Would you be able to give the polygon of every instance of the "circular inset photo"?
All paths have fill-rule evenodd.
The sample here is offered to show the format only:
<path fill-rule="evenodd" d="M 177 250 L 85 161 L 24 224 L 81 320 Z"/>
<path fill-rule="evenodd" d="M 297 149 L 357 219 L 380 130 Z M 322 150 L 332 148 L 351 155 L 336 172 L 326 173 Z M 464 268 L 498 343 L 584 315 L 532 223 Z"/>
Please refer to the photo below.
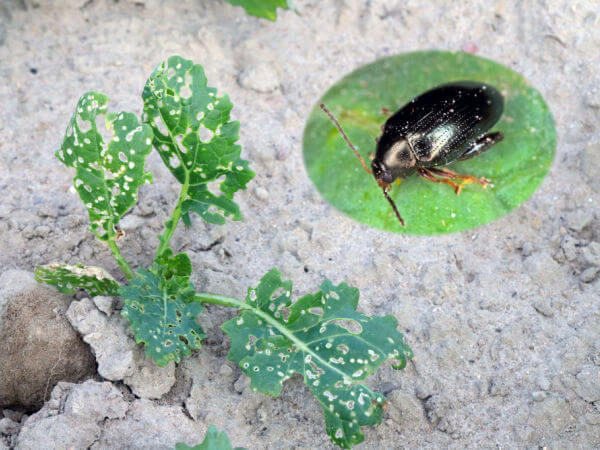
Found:
<path fill-rule="evenodd" d="M 460 231 L 486 224 L 512 210 L 529 198 L 545 177 L 554 158 L 556 137 L 552 114 L 538 91 L 519 74 L 500 64 L 471 54 L 442 51 L 421 51 L 385 58 L 357 69 L 332 86 L 317 103 L 309 118 L 304 132 L 303 145 L 304 159 L 310 178 L 328 202 L 352 218 L 373 227 L 394 232 L 429 235 Z M 345 141 L 335 122 L 318 106 L 322 103 L 330 111 L 362 158 L 371 174 L 364 170 L 361 161 Z M 398 215 L 394 211 L 392 202 L 397 206 Z"/>

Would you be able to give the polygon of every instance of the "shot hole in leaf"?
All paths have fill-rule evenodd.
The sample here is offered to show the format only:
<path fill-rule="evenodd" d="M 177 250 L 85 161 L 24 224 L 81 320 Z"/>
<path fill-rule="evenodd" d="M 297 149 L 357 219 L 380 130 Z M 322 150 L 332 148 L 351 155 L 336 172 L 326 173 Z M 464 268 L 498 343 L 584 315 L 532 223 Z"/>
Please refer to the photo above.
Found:
<path fill-rule="evenodd" d="M 326 323 L 331 324 L 335 324 L 345 329 L 351 333 L 356 334 L 360 334 L 362 331 L 362 327 L 357 321 L 351 320 L 345 320 L 335 319 Z"/>

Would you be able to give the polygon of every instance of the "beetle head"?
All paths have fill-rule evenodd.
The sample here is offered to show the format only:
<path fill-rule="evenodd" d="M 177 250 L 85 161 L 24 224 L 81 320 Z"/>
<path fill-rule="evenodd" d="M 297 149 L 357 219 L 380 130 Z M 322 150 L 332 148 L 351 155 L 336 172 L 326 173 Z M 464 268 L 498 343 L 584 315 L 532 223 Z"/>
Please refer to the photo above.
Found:
<path fill-rule="evenodd" d="M 371 165 L 374 177 L 380 186 L 391 184 L 395 178 L 392 173 L 382 161 L 374 160 Z"/>
<path fill-rule="evenodd" d="M 415 171 L 416 165 L 416 158 L 407 140 L 402 137 L 391 136 L 385 132 L 377 144 L 376 155 L 372 165 L 375 174 L 375 167 L 377 166 L 381 176 L 374 176 L 379 180 L 385 181 L 391 177 L 391 182 L 397 178 L 405 178 Z"/>

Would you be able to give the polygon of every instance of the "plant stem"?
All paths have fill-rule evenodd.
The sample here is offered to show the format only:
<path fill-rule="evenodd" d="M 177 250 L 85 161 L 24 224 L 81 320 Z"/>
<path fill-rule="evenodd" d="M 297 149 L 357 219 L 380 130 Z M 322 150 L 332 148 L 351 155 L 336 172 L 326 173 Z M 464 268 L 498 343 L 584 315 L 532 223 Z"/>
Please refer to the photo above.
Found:
<path fill-rule="evenodd" d="M 194 301 L 198 301 L 201 303 L 207 303 L 219 305 L 233 308 L 238 309 L 242 309 L 253 310 L 254 308 L 244 302 L 237 299 L 216 294 L 208 293 L 196 293 L 194 297 Z"/>
<path fill-rule="evenodd" d="M 115 242 L 114 237 L 110 236 L 108 240 L 108 244 L 114 257 L 118 264 L 120 268 L 126 277 L 127 279 L 131 279 L 135 277 L 134 273 L 129 264 L 121 254 L 119 249 Z"/>
<path fill-rule="evenodd" d="M 165 224 L 165 232 L 159 237 L 160 243 L 156 255 L 156 257 L 160 256 L 165 250 L 169 248 L 170 241 L 179 222 L 181 215 L 182 205 L 188 195 L 189 185 L 189 173 L 186 169 L 184 182 L 182 185 L 177 205 L 174 209 L 170 219 Z"/>
<path fill-rule="evenodd" d="M 196 293 L 194 300 L 203 303 L 215 304 L 228 307 L 247 310 L 252 312 L 277 330 L 288 339 L 301 351 L 311 355 L 313 359 L 320 361 L 325 366 L 336 372 L 344 378 L 348 376 L 341 370 L 322 358 L 321 356 L 296 337 L 293 333 L 273 317 L 259 309 L 258 307 L 250 305 L 245 302 L 232 298 L 210 293 Z"/>

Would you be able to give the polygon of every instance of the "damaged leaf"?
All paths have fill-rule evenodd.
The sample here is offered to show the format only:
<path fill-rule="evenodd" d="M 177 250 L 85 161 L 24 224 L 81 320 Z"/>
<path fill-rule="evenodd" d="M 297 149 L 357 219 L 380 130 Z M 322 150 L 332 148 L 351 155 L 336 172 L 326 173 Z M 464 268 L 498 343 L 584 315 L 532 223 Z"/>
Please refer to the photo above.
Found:
<path fill-rule="evenodd" d="M 225 432 L 219 432 L 217 428 L 213 425 L 211 425 L 206 432 L 205 438 L 201 444 L 191 447 L 183 443 L 177 443 L 175 450 L 246 450 L 245 448 L 241 447 L 232 448 L 229 438 Z"/>
<path fill-rule="evenodd" d="M 35 272 L 35 277 L 36 281 L 48 284 L 56 287 L 61 293 L 70 294 L 75 293 L 77 289 L 85 289 L 91 297 L 99 296 L 114 296 L 118 295 L 119 285 L 105 269 L 93 266 L 84 266 L 80 264 L 74 265 L 70 265 L 58 263 L 52 263 L 45 265 L 36 267 Z"/>
<path fill-rule="evenodd" d="M 189 275 L 181 276 L 173 273 L 173 266 L 168 267 L 154 264 L 150 270 L 142 269 L 138 270 L 136 278 L 132 279 L 128 286 L 121 287 L 120 294 L 123 298 L 124 303 L 122 315 L 129 320 L 137 343 L 144 343 L 146 350 L 146 355 L 151 358 L 161 367 L 167 365 L 170 360 L 179 362 L 182 356 L 187 356 L 191 354 L 191 350 L 200 348 L 202 339 L 206 336 L 195 318 L 205 309 L 200 303 L 191 301 L 195 293 L 193 284 L 189 280 Z"/>
<path fill-rule="evenodd" d="M 242 217 L 238 205 L 232 200 L 235 192 L 246 187 L 247 182 L 255 175 L 249 168 L 249 162 L 240 158 L 241 147 L 237 145 L 239 122 L 230 120 L 230 113 L 233 106 L 227 95 L 219 97 L 215 88 L 207 87 L 207 81 L 202 66 L 174 55 L 158 66 L 148 80 L 143 92 L 144 110 L 143 121 L 151 126 L 154 134 L 153 142 L 165 164 L 182 186 L 183 194 L 181 208 L 182 219 L 186 225 L 190 224 L 189 212 L 195 212 L 208 222 L 215 224 L 224 224 L 226 216 L 239 221 Z"/>
<path fill-rule="evenodd" d="M 273 21 L 277 20 L 277 8 L 288 9 L 295 10 L 291 0 L 224 0 L 233 5 L 243 7 L 247 14 Z"/>
<path fill-rule="evenodd" d="M 245 302 L 250 308 L 221 326 L 231 340 L 230 360 L 235 361 L 251 379 L 251 388 L 272 396 L 280 395 L 283 382 L 296 373 L 300 374 L 323 408 L 325 416 L 327 432 L 333 442 L 343 448 L 348 448 L 363 441 L 361 426 L 380 424 L 385 397 L 374 392 L 362 382 L 387 359 L 397 360 L 396 369 L 403 368 L 413 353 L 404 342 L 402 334 L 396 329 L 397 321 L 392 315 L 368 317 L 356 311 L 359 295 L 358 290 L 343 283 L 337 286 L 326 280 L 316 294 L 305 295 L 292 304 L 291 297 L 292 282 L 282 280 L 279 272 L 275 268 L 264 276 L 257 287 L 249 289 Z"/>
<path fill-rule="evenodd" d="M 80 98 L 76 110 L 67 128 L 61 148 L 56 152 L 56 156 L 67 166 L 75 168 L 74 186 L 87 209 L 91 224 L 91 229 L 98 238 L 105 241 L 112 239 L 116 234 L 115 226 L 123 215 L 136 203 L 138 189 L 143 183 L 152 183 L 152 174 L 144 171 L 145 160 L 152 147 L 152 131 L 148 125 L 140 124 L 136 116 L 129 112 L 107 113 L 108 96 L 97 92 L 88 92 Z M 98 129 L 97 120 L 101 115 L 105 115 L 105 125 L 112 135 L 107 143 Z"/>

